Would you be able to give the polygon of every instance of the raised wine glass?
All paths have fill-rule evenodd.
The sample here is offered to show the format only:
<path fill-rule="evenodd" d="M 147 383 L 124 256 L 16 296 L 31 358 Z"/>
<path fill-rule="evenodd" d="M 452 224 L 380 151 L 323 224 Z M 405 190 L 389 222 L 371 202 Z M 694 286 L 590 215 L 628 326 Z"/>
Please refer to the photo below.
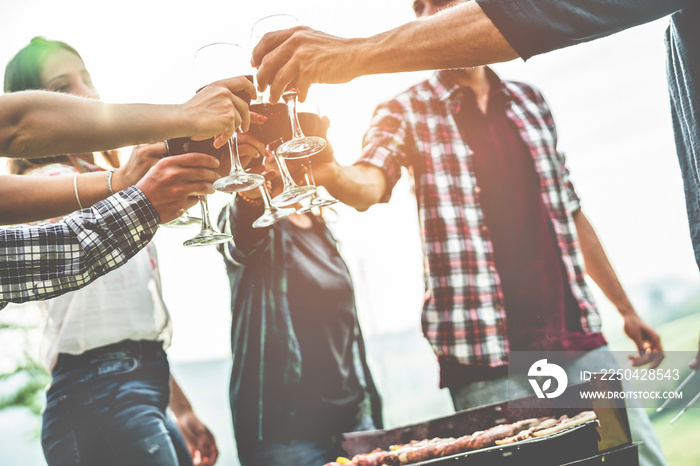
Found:
<path fill-rule="evenodd" d="M 279 156 L 275 146 L 277 146 L 281 140 L 270 144 L 283 181 L 283 191 L 271 200 L 271 204 L 276 207 L 285 207 L 293 205 L 304 199 L 312 196 L 316 191 L 316 187 L 307 185 L 303 186 L 297 185 L 289 172 L 288 168 L 284 159 Z"/>
<path fill-rule="evenodd" d="M 185 211 L 185 213 L 179 217 L 169 222 L 164 223 L 162 226 L 175 228 L 188 227 L 197 224 L 201 224 L 201 219 L 195 216 L 189 215 L 188 211 Z"/>
<path fill-rule="evenodd" d="M 242 47 L 235 43 L 217 42 L 200 47 L 195 53 L 194 72 L 197 83 L 198 89 L 207 84 L 218 80 L 238 76 L 245 76 L 253 82 L 253 70 L 249 63 L 249 54 Z M 214 183 L 214 190 L 230 193 L 252 189 L 264 184 L 264 176 L 252 173 L 246 173 L 242 167 L 238 153 L 237 136 L 235 132 L 228 145 L 231 162 L 231 170 L 229 174 Z M 235 94 L 250 104 L 250 96 L 242 92 Z"/>
<path fill-rule="evenodd" d="M 252 223 L 252 228 L 264 228 L 270 226 L 279 221 L 295 213 L 295 209 L 291 208 L 278 208 L 271 204 L 270 196 L 265 185 L 258 187 L 260 188 L 264 205 L 264 213 Z"/>
<path fill-rule="evenodd" d="M 292 159 L 308 157 L 321 151 L 325 148 L 327 143 L 323 138 L 312 136 L 304 136 L 296 114 L 297 96 L 297 90 L 292 88 L 284 92 L 282 96 L 287 107 L 292 129 L 292 136 L 290 140 L 286 141 L 277 149 L 277 153 L 280 157 Z M 251 29 L 251 44 L 257 43 L 266 33 L 298 26 L 300 21 L 295 17 L 287 14 L 274 14 L 262 18 L 255 22 Z"/>

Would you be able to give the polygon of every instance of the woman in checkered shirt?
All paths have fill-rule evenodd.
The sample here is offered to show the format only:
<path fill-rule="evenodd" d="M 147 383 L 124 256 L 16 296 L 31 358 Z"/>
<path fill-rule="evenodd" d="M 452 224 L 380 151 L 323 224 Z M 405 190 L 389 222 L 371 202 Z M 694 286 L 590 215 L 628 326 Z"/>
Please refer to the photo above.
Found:
<path fill-rule="evenodd" d="M 124 265 L 82 289 L 41 303 L 48 315 L 42 344 L 42 363 L 52 374 L 53 381 L 47 393 L 47 405 L 43 417 L 42 444 L 48 465 L 87 464 L 125 464 L 192 465 L 192 454 L 204 456 L 204 464 L 213 464 L 218 453 L 213 436 L 194 414 L 186 398 L 170 375 L 167 357 L 164 351 L 171 339 L 171 320 L 162 297 L 157 257 L 151 243 Z M 13 92 L 30 89 L 44 89 L 98 99 L 98 94 L 78 52 L 63 42 L 34 38 L 6 67 L 5 92 Z M 10 173 L 34 176 L 49 176 L 103 171 L 91 153 L 10 161 Z M 138 180 L 149 167 L 140 161 L 166 153 L 164 143 L 136 147 L 129 163 L 108 179 L 114 192 L 132 185 L 132 180 Z M 103 161 L 114 170 L 120 166 L 117 150 L 101 153 Z M 169 403 L 177 418 L 178 429 L 166 409 Z M 180 429 L 188 434 L 186 443 Z"/>

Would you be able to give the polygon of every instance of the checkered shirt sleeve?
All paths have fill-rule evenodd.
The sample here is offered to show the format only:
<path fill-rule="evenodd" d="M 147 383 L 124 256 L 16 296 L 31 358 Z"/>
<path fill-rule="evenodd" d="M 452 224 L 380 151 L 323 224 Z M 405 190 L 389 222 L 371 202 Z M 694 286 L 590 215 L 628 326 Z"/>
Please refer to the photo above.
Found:
<path fill-rule="evenodd" d="M 158 227 L 158 214 L 143 193 L 137 187 L 131 187 L 97 203 L 93 207 L 72 213 L 56 223 L 37 225 L 20 225 L 0 228 L 0 310 L 9 302 L 18 303 L 47 299 L 84 287 L 97 278 L 122 265 L 151 241 Z"/>

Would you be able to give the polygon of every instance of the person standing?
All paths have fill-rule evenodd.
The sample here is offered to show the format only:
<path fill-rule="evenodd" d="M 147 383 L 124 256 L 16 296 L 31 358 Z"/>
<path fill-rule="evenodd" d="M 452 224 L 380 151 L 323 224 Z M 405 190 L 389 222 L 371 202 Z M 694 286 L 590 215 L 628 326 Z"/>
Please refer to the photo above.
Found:
<path fill-rule="evenodd" d="M 442 70 L 378 107 L 364 139 L 362 156 L 353 166 L 340 166 L 328 152 L 314 158 L 314 177 L 338 199 L 361 210 L 389 199 L 393 187 L 401 175 L 401 166 L 410 169 L 417 199 L 425 259 L 428 294 L 422 314 L 423 331 L 439 359 L 441 386 L 449 387 L 456 410 L 507 400 L 509 394 L 508 379 L 509 355 L 515 351 L 558 351 L 573 354 L 565 369 L 573 375 L 582 367 L 611 367 L 616 365 L 606 350 L 600 317 L 584 277 L 587 272 L 615 306 L 625 321 L 625 330 L 640 352 L 633 364 L 659 365 L 663 350 L 658 335 L 640 319 L 626 295 L 594 231 L 581 208 L 563 156 L 557 149 L 557 132 L 551 113 L 540 92 L 528 84 L 502 80 L 488 67 Z M 634 408 L 629 411 L 635 437 L 642 440 L 642 465 L 666 464 L 647 415 Z M 429 16 L 462 1 L 417 0 L 412 3 L 417 17 Z"/>
<path fill-rule="evenodd" d="M 193 454 L 201 455 L 204 465 L 214 465 L 218 452 L 213 436 L 194 413 L 188 400 L 170 373 L 165 350 L 171 341 L 172 323 L 162 296 L 157 256 L 154 245 L 149 244 L 122 267 L 81 289 L 40 303 L 47 316 L 42 343 L 42 362 L 52 378 L 42 419 L 42 445 L 48 465 L 88 464 L 193 465 Z M 48 91 L 63 92 L 93 99 L 99 98 L 82 59 L 74 48 L 65 43 L 36 37 L 7 64 L 6 76 L 12 76 L 6 92 L 18 92 L 35 82 Z M 51 176 L 104 171 L 95 162 L 93 152 L 32 159 L 10 159 L 10 170 L 13 174 L 33 176 Z M 165 145 L 161 143 L 137 147 L 131 156 L 139 158 L 141 153 L 165 154 Z M 113 152 L 106 162 L 119 167 L 119 159 Z M 167 405 L 171 406 L 180 429 L 172 420 Z M 108 189 L 113 189 L 111 177 L 107 177 Z"/>
<path fill-rule="evenodd" d="M 294 214 L 267 228 L 254 229 L 251 224 L 264 212 L 260 189 L 238 194 L 219 216 L 219 228 L 233 235 L 233 242 L 218 247 L 224 258 L 231 286 L 233 368 L 230 386 L 230 401 L 239 458 L 243 466 L 278 466 L 290 464 L 324 464 L 346 455 L 341 446 L 341 433 L 382 427 L 381 404 L 366 361 L 364 343 L 355 306 L 354 290 L 349 271 L 337 248 L 336 241 L 321 218 L 311 214 Z M 268 153 L 264 167 L 269 177 L 277 172 L 270 182 L 273 197 L 282 191 L 282 181 L 272 156 Z M 249 135 L 243 134 L 238 137 L 244 154 L 248 149 L 264 153 L 265 148 Z"/>

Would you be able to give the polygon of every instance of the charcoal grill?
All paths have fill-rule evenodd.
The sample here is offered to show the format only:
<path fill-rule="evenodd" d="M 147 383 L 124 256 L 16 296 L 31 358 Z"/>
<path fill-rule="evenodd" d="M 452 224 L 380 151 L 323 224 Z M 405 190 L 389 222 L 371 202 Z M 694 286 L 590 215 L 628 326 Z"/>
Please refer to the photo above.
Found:
<path fill-rule="evenodd" d="M 584 410 L 593 410 L 599 419 L 551 435 L 457 454 L 412 464 L 430 466 L 447 464 L 456 466 L 467 465 L 509 466 L 513 465 L 534 464 L 546 466 L 567 465 L 585 466 L 603 463 L 608 466 L 638 466 L 637 444 L 632 443 L 624 400 L 588 400 L 589 406 L 581 406 L 580 396 L 577 400 L 576 408 L 551 408 L 551 400 L 541 399 L 532 396 L 506 402 L 493 404 L 461 411 L 452 415 L 394 429 L 343 434 L 343 447 L 351 455 L 370 452 L 377 448 L 388 450 L 391 445 L 407 444 L 412 440 L 430 439 L 436 437 L 458 437 L 495 426 L 535 417 L 548 417 L 573 416 Z M 594 379 L 586 383 L 569 387 L 567 394 L 574 396 L 581 391 L 618 391 L 622 388 L 618 381 L 602 381 Z"/>

